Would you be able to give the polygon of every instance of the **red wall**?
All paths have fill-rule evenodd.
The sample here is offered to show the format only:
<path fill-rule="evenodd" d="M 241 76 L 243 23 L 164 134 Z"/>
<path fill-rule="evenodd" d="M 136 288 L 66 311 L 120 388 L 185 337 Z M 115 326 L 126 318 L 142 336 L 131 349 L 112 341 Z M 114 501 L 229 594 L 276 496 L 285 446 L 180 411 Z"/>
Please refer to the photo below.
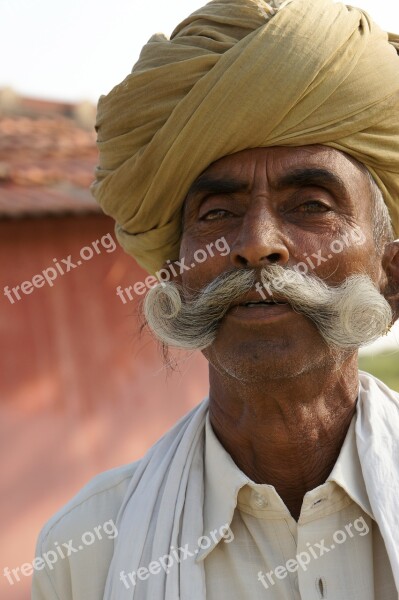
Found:
<path fill-rule="evenodd" d="M 29 599 L 30 577 L 22 577 L 20 582 L 11 586 L 3 575 L 3 567 L 14 568 L 33 559 L 35 539 L 43 523 L 90 478 L 99 472 L 136 459 L 183 414 L 207 394 L 207 366 L 201 355 L 174 354 L 179 366 L 174 372 L 164 366 L 160 350 L 148 334 L 139 332 L 139 299 L 123 304 L 115 292 L 117 286 L 127 287 L 137 281 L 144 281 L 146 274 L 119 248 L 109 253 L 99 244 L 100 253 L 64 275 L 59 274 L 52 288 L 47 284 L 16 300 L 12 305 L 4 294 L 4 286 L 14 287 L 53 266 L 53 257 L 66 269 L 61 260 L 71 254 L 73 263 L 77 261 L 81 249 L 110 232 L 115 240 L 112 222 L 103 215 L 0 221 L 0 263 L 1 267 L 0 338 L 0 453 L 2 480 L 2 492 L 0 502 L 0 597 L 15 600 Z"/>

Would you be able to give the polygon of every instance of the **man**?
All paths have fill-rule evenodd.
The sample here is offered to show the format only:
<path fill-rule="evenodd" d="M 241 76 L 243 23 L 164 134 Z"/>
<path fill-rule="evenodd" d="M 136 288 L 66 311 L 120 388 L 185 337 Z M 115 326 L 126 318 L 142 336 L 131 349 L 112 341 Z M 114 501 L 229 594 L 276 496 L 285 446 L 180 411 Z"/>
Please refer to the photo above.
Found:
<path fill-rule="evenodd" d="M 159 34 L 150 38 L 130 76 L 100 101 L 97 123 L 100 161 L 93 190 L 106 211 L 115 217 L 121 245 L 152 273 L 163 269 L 163 283 L 149 291 L 144 305 L 147 324 L 163 344 L 202 350 L 209 362 L 210 387 L 207 399 L 169 431 L 140 462 L 100 475 L 47 524 L 40 537 L 36 556 L 44 558 L 34 577 L 33 600 L 164 599 L 256 599 L 398 600 L 399 594 L 399 397 L 382 383 L 357 369 L 357 349 L 385 333 L 399 316 L 399 200 L 399 63 L 394 40 L 379 30 L 362 11 L 325 0 L 293 0 L 280 6 L 249 0 L 215 0 L 184 20 L 168 40 Z M 231 252 L 196 261 L 197 251 L 208 249 L 223 237 Z M 115 536 L 86 544 L 87 535 L 109 521 L 115 524 Z"/>

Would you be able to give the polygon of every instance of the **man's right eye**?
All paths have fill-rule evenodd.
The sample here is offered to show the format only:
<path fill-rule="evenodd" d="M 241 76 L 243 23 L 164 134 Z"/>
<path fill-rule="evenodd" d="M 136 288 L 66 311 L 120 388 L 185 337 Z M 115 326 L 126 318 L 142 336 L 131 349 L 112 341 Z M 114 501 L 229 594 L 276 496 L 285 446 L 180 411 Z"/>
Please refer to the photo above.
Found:
<path fill-rule="evenodd" d="M 222 209 L 213 209 L 209 211 L 208 211 L 203 215 L 200 218 L 200 220 L 208 221 L 222 219 L 232 214 L 232 213 L 226 210 Z"/>

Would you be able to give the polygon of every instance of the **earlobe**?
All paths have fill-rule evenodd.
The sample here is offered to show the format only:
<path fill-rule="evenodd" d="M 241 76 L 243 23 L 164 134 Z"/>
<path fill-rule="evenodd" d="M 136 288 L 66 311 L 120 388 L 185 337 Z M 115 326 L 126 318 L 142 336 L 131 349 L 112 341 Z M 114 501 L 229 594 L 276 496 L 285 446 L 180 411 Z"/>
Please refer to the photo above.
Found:
<path fill-rule="evenodd" d="M 385 288 L 383 291 L 384 296 L 390 304 L 395 316 L 394 317 L 395 322 L 399 317 L 399 239 L 389 243 L 385 247 L 382 263 L 387 280 Z"/>

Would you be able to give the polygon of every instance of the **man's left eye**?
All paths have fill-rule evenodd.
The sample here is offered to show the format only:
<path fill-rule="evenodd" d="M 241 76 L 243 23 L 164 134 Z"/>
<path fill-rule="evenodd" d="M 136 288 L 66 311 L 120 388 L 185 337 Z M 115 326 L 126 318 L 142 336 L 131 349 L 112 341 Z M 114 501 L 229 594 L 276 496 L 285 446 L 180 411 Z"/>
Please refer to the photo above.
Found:
<path fill-rule="evenodd" d="M 297 207 L 297 211 L 298 210 L 305 212 L 328 212 L 330 209 L 330 207 L 322 202 L 317 200 L 311 200 L 306 202 L 305 202 Z"/>

